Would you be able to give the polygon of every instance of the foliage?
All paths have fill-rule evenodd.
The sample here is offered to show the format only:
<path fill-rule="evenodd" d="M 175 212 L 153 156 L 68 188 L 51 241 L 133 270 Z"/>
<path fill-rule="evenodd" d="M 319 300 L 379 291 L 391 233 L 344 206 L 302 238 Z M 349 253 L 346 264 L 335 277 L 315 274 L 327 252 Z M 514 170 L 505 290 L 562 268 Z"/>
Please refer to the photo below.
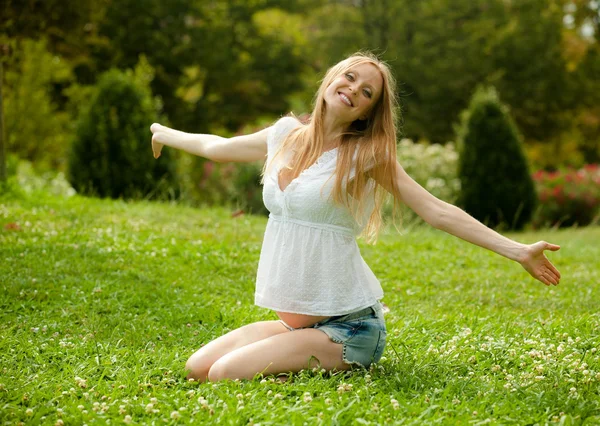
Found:
<path fill-rule="evenodd" d="M 536 184 L 540 204 L 535 214 L 533 224 L 538 227 L 547 226 L 560 226 L 564 227 L 573 225 L 584 226 L 598 220 L 600 213 L 600 168 L 596 165 L 587 165 L 583 168 L 578 170 L 569 169 L 551 172 L 541 170 L 532 175 Z"/>
<path fill-rule="evenodd" d="M 600 83 L 599 2 L 582 0 L 474 1 L 421 0 L 350 1 L 328 0 L 240 0 L 218 1 L 192 0 L 82 0 L 77 2 L 56 0 L 32 1 L 3 0 L 0 24 L 0 43 L 12 46 L 13 56 L 8 59 L 7 68 L 16 78 L 23 63 L 45 71 L 34 76 L 18 75 L 19 83 L 7 81 L 7 96 L 20 90 L 34 114 L 54 117 L 54 121 L 37 118 L 23 123 L 23 109 L 10 108 L 16 117 L 14 135 L 31 135 L 32 123 L 41 123 L 42 139 L 26 136 L 13 144 L 14 148 L 52 146 L 46 164 L 59 170 L 65 163 L 64 155 L 73 131 L 74 112 L 83 109 L 89 98 L 87 92 L 109 68 L 129 69 L 134 66 L 143 53 L 157 73 L 151 84 L 153 94 L 161 98 L 166 121 L 183 131 L 205 133 L 233 133 L 242 127 L 289 112 L 307 113 L 320 78 L 329 66 L 358 49 L 379 51 L 395 72 L 403 105 L 403 136 L 442 144 L 454 139 L 453 128 L 478 83 L 498 87 L 504 103 L 509 105 L 535 167 L 552 169 L 564 165 L 575 167 L 600 161 Z M 46 41 L 47 56 L 33 52 L 25 55 L 23 41 L 40 38 Z M 53 77 L 57 63 L 48 63 L 48 57 L 64 66 L 66 78 Z M 46 92 L 46 101 L 29 88 L 34 82 Z M 39 157 L 28 156 L 37 164 Z"/>
<path fill-rule="evenodd" d="M 67 180 L 63 172 L 46 171 L 41 173 L 36 172 L 31 163 L 24 161 L 20 161 L 15 175 L 16 181 L 20 189 L 27 194 L 34 194 L 45 193 L 50 196 L 61 197 L 69 197 L 75 195 L 76 192 Z"/>
<path fill-rule="evenodd" d="M 179 175 L 181 176 L 182 200 L 197 206 L 205 206 L 224 205 L 228 203 L 229 199 L 229 195 L 233 190 L 232 184 L 233 178 L 237 165 L 232 163 L 216 163 L 199 157 L 185 156 L 181 156 L 179 163 Z"/>
<path fill-rule="evenodd" d="M 69 114 L 58 109 L 52 95 L 52 87 L 72 81 L 71 68 L 58 57 L 47 51 L 46 40 L 35 40 L 25 39 L 16 44 L 16 50 L 6 67 L 6 77 L 4 113 L 5 132 L 8 151 L 36 164 L 40 168 L 48 168 L 63 169 L 72 131 Z"/>
<path fill-rule="evenodd" d="M 474 94 L 468 109 L 464 112 L 458 134 L 460 158 L 459 163 L 459 176 L 461 183 L 461 192 L 458 202 L 466 211 L 477 219 L 493 227 L 502 224 L 512 229 L 520 229 L 531 219 L 536 203 L 535 189 L 521 145 L 521 141 L 516 128 L 506 109 L 500 102 L 494 89 L 479 88 Z"/>
<path fill-rule="evenodd" d="M 103 52 L 102 62 L 117 67 L 130 67 L 139 53 L 144 53 L 158 73 L 152 84 L 153 92 L 162 97 L 170 119 L 174 126 L 191 132 L 214 133 L 220 128 L 232 132 L 266 114 L 277 115 L 288 108 L 287 95 L 303 86 L 299 74 L 305 66 L 304 59 L 306 48 L 300 25 L 302 19 L 297 13 L 287 13 L 286 9 L 293 8 L 297 2 L 232 0 L 228 2 L 213 2 L 181 0 L 166 2 L 159 0 L 124 0 L 107 5 L 106 18 L 100 25 L 100 35 L 112 41 Z"/>
<path fill-rule="evenodd" d="M 69 179 L 77 191 L 89 194 L 96 194 L 102 197 L 119 197 L 160 196 L 170 189 L 175 179 L 173 161 L 168 150 L 158 162 L 152 157 L 149 145 L 150 136 L 149 124 L 156 121 L 156 111 L 149 91 L 143 80 L 143 72 L 125 73 L 112 69 L 100 79 L 97 90 L 91 100 L 88 108 L 83 112 L 77 128 L 77 137 L 73 144 L 69 165 Z"/>
<path fill-rule="evenodd" d="M 32 197 L 16 202 L 0 199 L 0 276 L 5 284 L 0 287 L 0 364 L 1 424 L 124 424 L 232 424 L 342 424 L 477 424 L 570 424 L 599 422 L 600 318 L 595 294 L 599 291 L 600 228 L 558 230 L 514 235 L 521 242 L 545 240 L 562 245 L 561 251 L 548 254 L 562 272 L 561 286 L 556 289 L 537 284 L 513 262 L 435 230 L 421 229 L 402 235 L 383 235 L 376 246 L 360 245 L 363 257 L 381 281 L 390 312 L 385 315 L 389 335 L 383 359 L 372 370 L 330 374 L 307 370 L 293 374 L 285 384 L 273 382 L 272 378 L 201 384 L 186 381 L 184 372 L 186 357 L 214 338 L 249 323 L 277 319 L 273 313 L 252 304 L 256 270 L 266 218 L 243 216 L 232 218 L 226 209 L 194 209 L 179 205 L 75 197 L 61 199 Z"/>
<path fill-rule="evenodd" d="M 449 143 L 445 145 L 421 143 L 416 143 L 406 138 L 398 142 L 397 153 L 398 160 L 408 175 L 432 194 L 438 198 L 454 204 L 458 198 L 460 190 L 460 181 L 457 174 L 458 162 L 458 154 L 453 143 Z M 404 227 L 421 222 L 420 218 L 406 206 L 402 207 L 402 223 Z M 391 218 L 393 206 L 391 198 L 384 206 L 383 213 L 385 217 Z"/>
<path fill-rule="evenodd" d="M 246 212 L 253 214 L 261 214 L 265 215 L 269 213 L 264 204 L 262 195 L 263 187 L 260 183 L 262 168 L 262 163 L 257 162 L 245 163 L 237 165 L 233 179 L 233 191 L 230 196 L 233 203 Z"/>
<path fill-rule="evenodd" d="M 458 168 L 458 154 L 453 144 L 449 143 L 445 145 L 435 144 L 415 143 L 409 139 L 402 139 L 398 146 L 398 160 L 409 176 L 410 176 L 428 191 L 438 198 L 450 203 L 455 203 L 458 198 L 460 190 L 460 181 L 457 174 Z"/>

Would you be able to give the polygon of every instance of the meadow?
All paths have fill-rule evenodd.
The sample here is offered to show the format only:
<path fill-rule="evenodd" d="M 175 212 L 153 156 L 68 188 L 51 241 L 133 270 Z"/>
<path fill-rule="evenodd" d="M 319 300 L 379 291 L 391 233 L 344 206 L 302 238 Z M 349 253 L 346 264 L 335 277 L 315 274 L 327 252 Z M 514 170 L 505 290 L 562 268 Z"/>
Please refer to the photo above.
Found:
<path fill-rule="evenodd" d="M 544 240 L 561 245 L 561 251 L 547 254 L 562 273 L 561 285 L 549 288 L 531 278 L 518 264 L 429 227 L 406 227 L 401 234 L 388 228 L 375 246 L 359 243 L 364 257 L 383 285 L 387 307 L 388 343 L 382 361 L 370 370 L 328 374 L 316 369 L 294 374 L 283 384 L 270 377 L 202 384 L 185 380 L 184 364 L 190 354 L 204 343 L 246 323 L 276 318 L 273 313 L 253 305 L 254 281 L 266 217 L 242 215 L 235 217 L 225 208 L 195 209 L 176 204 L 103 200 L 83 197 L 55 198 L 42 195 L 0 198 L 0 421 L 4 424 L 275 424 L 540 424 L 600 424 L 600 264 L 600 227 L 507 234 L 523 243 Z"/>

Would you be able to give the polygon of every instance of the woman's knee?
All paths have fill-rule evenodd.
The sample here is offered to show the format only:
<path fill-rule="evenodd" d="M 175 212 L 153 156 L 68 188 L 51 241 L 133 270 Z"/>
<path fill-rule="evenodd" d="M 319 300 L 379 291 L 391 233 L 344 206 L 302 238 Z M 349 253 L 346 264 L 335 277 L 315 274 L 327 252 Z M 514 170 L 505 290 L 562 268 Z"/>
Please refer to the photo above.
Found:
<path fill-rule="evenodd" d="M 200 354 L 195 353 L 188 359 L 185 366 L 185 370 L 187 371 L 186 379 L 192 379 L 197 381 L 204 382 L 208 379 L 208 375 L 209 371 L 212 366 L 212 362 L 205 357 Z"/>
<path fill-rule="evenodd" d="M 227 379 L 234 379 L 239 378 L 229 362 L 227 361 L 227 357 L 223 357 L 215 362 L 210 368 L 208 372 L 207 377 L 210 382 L 215 382 Z"/>

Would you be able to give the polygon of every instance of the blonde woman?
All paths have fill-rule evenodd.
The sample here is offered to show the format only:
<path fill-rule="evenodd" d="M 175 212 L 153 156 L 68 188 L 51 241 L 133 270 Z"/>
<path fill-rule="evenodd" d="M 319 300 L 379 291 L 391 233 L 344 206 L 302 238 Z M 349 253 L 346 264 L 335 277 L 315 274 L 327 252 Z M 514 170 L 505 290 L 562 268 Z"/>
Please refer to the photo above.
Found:
<path fill-rule="evenodd" d="M 258 306 L 274 310 L 280 320 L 253 323 L 232 331 L 205 345 L 191 356 L 186 365 L 190 378 L 196 380 L 251 379 L 258 374 L 283 374 L 317 366 L 329 370 L 346 370 L 355 366 L 367 368 L 381 358 L 386 343 L 386 329 L 380 300 L 384 294 L 378 280 L 361 257 L 355 238 L 360 234 L 370 241 L 375 239 L 381 225 L 381 209 L 385 195 L 392 194 L 397 205 L 402 201 L 432 226 L 518 262 L 535 278 L 547 285 L 558 285 L 560 274 L 544 255 L 544 250 L 558 250 L 559 246 L 543 242 L 527 245 L 510 240 L 483 225 L 463 211 L 432 196 L 406 174 L 396 158 L 396 90 L 389 68 L 371 54 L 356 54 L 329 68 L 316 95 L 315 106 L 307 125 L 291 117 L 284 117 L 268 128 L 250 135 L 227 138 L 212 135 L 183 133 L 157 124 L 151 125 L 153 154 L 158 159 L 163 146 L 170 146 L 218 162 L 245 162 L 266 160 L 263 172 L 263 200 L 270 213 L 258 266 L 255 301 Z"/>

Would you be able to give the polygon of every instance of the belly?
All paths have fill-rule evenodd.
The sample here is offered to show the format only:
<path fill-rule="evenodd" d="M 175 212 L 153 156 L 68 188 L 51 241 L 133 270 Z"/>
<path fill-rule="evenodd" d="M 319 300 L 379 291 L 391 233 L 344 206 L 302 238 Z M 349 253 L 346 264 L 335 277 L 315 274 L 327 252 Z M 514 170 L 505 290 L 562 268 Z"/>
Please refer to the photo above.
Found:
<path fill-rule="evenodd" d="M 276 313 L 280 319 L 291 327 L 295 328 L 308 327 L 313 325 L 318 322 L 322 321 L 330 317 L 327 316 L 316 316 L 283 312 L 277 312 Z"/>

